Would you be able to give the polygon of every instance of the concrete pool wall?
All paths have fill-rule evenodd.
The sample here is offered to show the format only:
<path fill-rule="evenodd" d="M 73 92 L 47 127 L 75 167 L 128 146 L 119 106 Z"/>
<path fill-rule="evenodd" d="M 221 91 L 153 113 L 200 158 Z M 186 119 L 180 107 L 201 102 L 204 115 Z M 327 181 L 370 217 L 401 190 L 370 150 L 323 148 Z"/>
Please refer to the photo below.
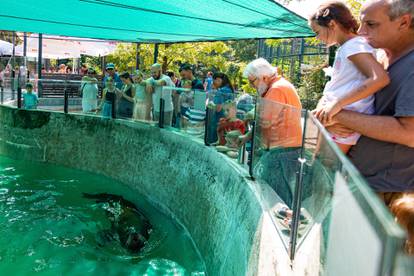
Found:
<path fill-rule="evenodd" d="M 0 154 L 19 159 L 47 162 L 101 174 L 120 181 L 132 187 L 172 215 L 188 230 L 205 262 L 208 275 L 286 275 L 283 271 L 288 271 L 290 267 L 287 256 L 276 231 L 272 226 L 262 202 L 261 189 L 258 184 L 249 180 L 246 173 L 223 155 L 195 140 L 176 132 L 168 131 L 148 124 L 118 120 L 104 120 L 98 117 L 59 113 L 55 112 L 18 110 L 10 107 L 0 106 Z"/>

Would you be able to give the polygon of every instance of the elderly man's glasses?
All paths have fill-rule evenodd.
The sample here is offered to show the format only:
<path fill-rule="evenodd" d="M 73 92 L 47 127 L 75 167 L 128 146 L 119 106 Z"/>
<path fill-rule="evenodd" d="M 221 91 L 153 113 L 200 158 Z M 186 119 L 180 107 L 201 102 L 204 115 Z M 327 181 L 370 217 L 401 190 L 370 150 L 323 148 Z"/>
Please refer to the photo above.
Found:
<path fill-rule="evenodd" d="M 254 80 L 248 79 L 248 80 L 251 85 L 255 84 L 254 83 L 257 79 L 257 77 L 253 79 Z"/>

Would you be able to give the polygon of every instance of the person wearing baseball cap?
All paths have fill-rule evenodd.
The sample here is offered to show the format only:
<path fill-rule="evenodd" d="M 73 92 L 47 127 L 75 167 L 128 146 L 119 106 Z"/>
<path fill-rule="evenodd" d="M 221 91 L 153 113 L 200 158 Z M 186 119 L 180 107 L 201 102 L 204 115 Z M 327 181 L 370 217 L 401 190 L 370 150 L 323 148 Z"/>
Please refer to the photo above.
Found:
<path fill-rule="evenodd" d="M 105 69 L 106 72 L 103 82 L 104 87 L 106 82 L 107 77 L 112 77 L 115 83 L 116 88 L 121 89 L 123 84 L 118 74 L 116 73 L 115 66 L 113 63 L 107 63 Z"/>

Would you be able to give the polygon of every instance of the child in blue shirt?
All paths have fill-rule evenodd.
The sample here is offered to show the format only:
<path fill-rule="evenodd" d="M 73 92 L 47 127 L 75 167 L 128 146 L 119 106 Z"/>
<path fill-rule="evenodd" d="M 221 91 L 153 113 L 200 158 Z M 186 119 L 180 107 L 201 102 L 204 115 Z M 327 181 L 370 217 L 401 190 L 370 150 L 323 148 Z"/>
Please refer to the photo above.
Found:
<path fill-rule="evenodd" d="M 26 86 L 26 93 L 23 94 L 24 104 L 24 108 L 27 109 L 37 109 L 38 99 L 36 95 L 34 94 L 33 93 L 33 86 L 31 83 L 27 83 Z"/>

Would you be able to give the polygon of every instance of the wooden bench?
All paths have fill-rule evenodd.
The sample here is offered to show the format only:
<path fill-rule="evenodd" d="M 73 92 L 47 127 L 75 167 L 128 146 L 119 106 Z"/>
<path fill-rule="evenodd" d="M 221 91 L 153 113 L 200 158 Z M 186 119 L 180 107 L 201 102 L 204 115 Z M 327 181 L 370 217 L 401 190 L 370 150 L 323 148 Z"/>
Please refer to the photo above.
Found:
<path fill-rule="evenodd" d="M 39 80 L 39 87 L 41 85 L 42 97 L 49 98 L 60 98 L 64 96 L 65 87 L 70 98 L 79 97 L 79 91 L 81 84 L 82 75 L 72 74 L 59 74 L 43 73 L 41 82 Z M 98 78 L 98 94 L 101 95 L 103 87 L 102 81 L 103 77 L 98 75 L 94 77 Z"/>

